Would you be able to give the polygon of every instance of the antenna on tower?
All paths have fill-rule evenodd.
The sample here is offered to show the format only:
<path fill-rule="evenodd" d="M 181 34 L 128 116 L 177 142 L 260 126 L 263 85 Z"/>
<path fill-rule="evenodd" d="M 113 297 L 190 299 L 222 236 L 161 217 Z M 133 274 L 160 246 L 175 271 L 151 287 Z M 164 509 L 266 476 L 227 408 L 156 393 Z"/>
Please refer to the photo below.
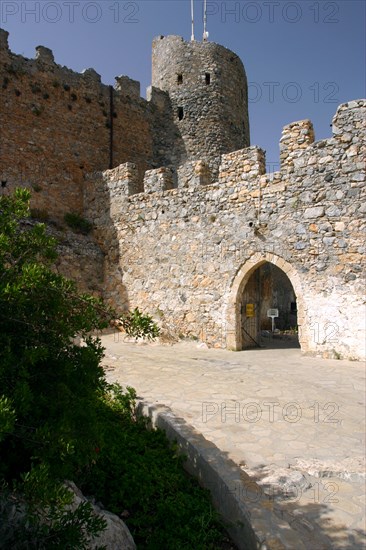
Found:
<path fill-rule="evenodd" d="M 209 34 L 207 31 L 207 0 L 204 0 L 204 26 L 203 41 L 205 42 L 208 40 Z"/>
<path fill-rule="evenodd" d="M 195 40 L 194 31 L 194 0 L 191 0 L 191 22 L 192 26 L 191 37 L 191 41 L 193 41 Z"/>

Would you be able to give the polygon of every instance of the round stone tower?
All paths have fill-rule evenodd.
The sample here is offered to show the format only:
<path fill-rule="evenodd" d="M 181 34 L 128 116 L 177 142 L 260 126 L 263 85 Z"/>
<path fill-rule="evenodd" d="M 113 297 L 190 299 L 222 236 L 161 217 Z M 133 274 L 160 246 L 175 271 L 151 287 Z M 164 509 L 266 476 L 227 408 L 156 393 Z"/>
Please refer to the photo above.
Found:
<path fill-rule="evenodd" d="M 167 157 L 173 165 L 179 165 L 186 161 L 202 159 L 207 161 L 215 178 L 217 174 L 221 154 L 250 146 L 248 107 L 248 93 L 247 80 L 243 64 L 238 56 L 223 46 L 210 42 L 185 41 L 179 36 L 159 37 L 153 40 L 152 85 L 168 93 L 171 106 L 171 113 L 174 123 L 174 137 Z"/>

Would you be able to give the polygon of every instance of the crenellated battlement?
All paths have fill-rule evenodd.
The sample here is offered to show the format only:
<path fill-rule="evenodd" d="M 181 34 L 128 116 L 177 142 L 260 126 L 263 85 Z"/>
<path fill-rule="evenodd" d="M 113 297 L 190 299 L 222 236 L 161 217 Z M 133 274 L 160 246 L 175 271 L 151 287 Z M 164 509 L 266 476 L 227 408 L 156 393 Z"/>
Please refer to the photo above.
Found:
<path fill-rule="evenodd" d="M 51 71 L 55 76 L 60 76 L 65 84 L 77 88 L 83 86 L 86 79 L 89 85 L 93 85 L 100 86 L 100 92 L 110 87 L 101 82 L 101 75 L 92 68 L 87 68 L 83 72 L 79 73 L 67 67 L 59 65 L 56 61 L 52 50 L 42 45 L 36 46 L 34 59 L 29 59 L 14 53 L 10 50 L 8 41 L 9 33 L 3 29 L 0 29 L 0 58 L 2 62 L 8 62 L 7 67 L 8 71 L 15 76 L 23 76 L 27 75 L 36 79 L 38 71 L 43 72 Z M 152 94 L 147 100 L 141 97 L 140 83 L 125 75 L 115 76 L 115 83 L 113 87 L 117 95 L 128 96 L 143 103 L 155 102 Z"/>
<path fill-rule="evenodd" d="M 141 191 L 145 171 L 165 164 L 164 151 L 160 151 L 160 134 L 168 136 L 171 132 L 169 99 L 167 93 L 152 87 L 149 91 L 147 100 L 140 96 L 140 83 L 124 75 L 116 77 L 114 87 L 102 83 L 100 75 L 91 67 L 80 73 L 58 64 L 52 51 L 44 46 L 37 46 L 34 59 L 27 59 L 10 51 L 7 31 L 0 29 L 0 80 L 2 99 L 2 108 L 0 113 L 2 133 L 1 142 L 0 176 L 9 191 L 20 185 L 32 190 L 32 206 L 52 219 L 60 220 L 66 212 L 73 211 L 83 214 L 83 182 L 88 173 L 115 167 L 130 161 L 137 166 L 137 182 L 133 185 L 134 192 Z"/>
<path fill-rule="evenodd" d="M 177 188 L 183 190 L 191 202 L 195 200 L 193 192 L 203 186 L 209 194 L 212 189 L 225 188 L 232 189 L 236 185 L 241 195 L 250 194 L 258 197 L 260 191 L 264 195 L 282 191 L 284 185 L 295 185 L 292 189 L 293 194 L 305 187 L 308 175 L 322 174 L 331 167 L 336 170 L 342 170 L 344 158 L 351 159 L 359 154 L 364 146 L 365 132 L 363 121 L 366 114 L 366 100 L 356 100 L 339 106 L 333 120 L 333 137 L 316 142 L 312 123 L 308 120 L 294 122 L 284 127 L 280 142 L 281 160 L 280 171 L 270 174 L 265 171 L 265 152 L 258 147 L 254 146 L 222 155 L 219 165 L 219 175 L 217 181 L 213 181 L 208 164 L 202 160 L 188 162 L 178 168 L 176 172 L 169 167 L 162 167 L 146 171 L 142 186 L 138 186 L 136 167 L 130 163 L 126 163 L 114 169 L 103 172 L 103 181 L 115 182 L 113 189 L 126 196 L 139 195 L 135 200 L 145 201 L 145 194 L 166 194 Z M 327 173 L 325 183 L 332 181 Z M 307 170 L 305 182 L 301 179 Z"/>
<path fill-rule="evenodd" d="M 294 161 L 315 141 L 315 137 L 313 125 L 310 120 L 301 120 L 303 121 L 294 122 L 284 127 L 280 143 L 280 157 L 281 171 L 285 170 L 290 173 L 294 171 Z"/>

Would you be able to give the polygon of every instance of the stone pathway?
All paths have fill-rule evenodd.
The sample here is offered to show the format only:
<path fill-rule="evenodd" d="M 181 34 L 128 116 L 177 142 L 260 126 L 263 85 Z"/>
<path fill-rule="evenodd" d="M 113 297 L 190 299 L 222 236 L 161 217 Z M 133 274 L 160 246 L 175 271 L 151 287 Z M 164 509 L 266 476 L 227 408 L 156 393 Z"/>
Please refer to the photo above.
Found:
<path fill-rule="evenodd" d="M 299 538 L 308 550 L 337 549 L 365 549 L 365 390 L 364 363 L 350 362 L 302 357 L 298 349 L 253 350 L 241 352 L 208 349 L 189 341 L 172 346 L 153 344 L 125 343 L 121 334 L 108 334 L 101 338 L 106 351 L 107 380 L 134 387 L 146 403 L 165 405 L 214 444 L 229 458 L 241 467 L 279 507 L 282 517 L 299 533 Z"/>

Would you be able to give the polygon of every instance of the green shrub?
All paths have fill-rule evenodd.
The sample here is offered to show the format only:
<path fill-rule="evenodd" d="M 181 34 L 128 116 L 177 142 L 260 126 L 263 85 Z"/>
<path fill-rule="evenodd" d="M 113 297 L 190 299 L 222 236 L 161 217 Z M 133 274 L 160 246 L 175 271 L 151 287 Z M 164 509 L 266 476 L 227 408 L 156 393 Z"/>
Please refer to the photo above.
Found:
<path fill-rule="evenodd" d="M 169 548 L 219 549 L 224 536 L 207 494 L 182 469 L 182 459 L 169 444 L 163 431 L 147 430 L 146 420 L 135 417 L 136 392 L 130 387 L 124 393 L 119 386 L 107 384 L 101 362 L 103 351 L 100 341 L 89 334 L 109 326 L 110 319 L 117 319 L 129 334 L 137 336 L 153 336 L 159 333 L 151 318 L 138 310 L 119 316 L 104 305 L 102 301 L 77 292 L 74 283 L 53 272 L 51 268 L 56 256 L 56 241 L 47 235 L 44 223 L 28 226 L 20 222 L 29 215 L 29 190 L 16 190 L 15 196 L 0 196 L 0 541 L 7 549 L 76 550 L 89 548 L 89 537 L 103 529 L 103 522 L 97 520 L 89 507 L 82 505 L 72 513 L 67 507 L 71 497 L 60 482 L 71 478 L 85 493 L 92 494 L 113 512 L 123 516 L 130 528 L 140 549 Z M 12 523 L 11 512 L 15 505 L 20 511 L 19 519 Z M 81 337 L 83 346 L 75 345 L 75 337 Z"/>
<path fill-rule="evenodd" d="M 89 221 L 85 219 L 79 214 L 74 212 L 64 214 L 64 220 L 67 225 L 73 230 L 78 233 L 87 234 L 92 230 L 93 226 Z"/>
<path fill-rule="evenodd" d="M 95 457 L 95 442 L 99 437 L 97 417 L 98 401 L 106 386 L 104 374 L 99 362 L 103 352 L 98 340 L 89 336 L 90 331 L 108 326 L 109 319 L 114 315 L 99 300 L 76 293 L 75 284 L 52 272 L 51 266 L 56 256 L 55 247 L 56 241 L 48 236 L 43 223 L 29 227 L 21 223 L 29 214 L 29 190 L 16 190 L 15 196 L 0 196 L 0 468 L 0 477 L 3 481 L 3 488 L 9 486 L 11 501 L 22 507 L 26 512 L 24 528 L 29 524 L 32 533 L 39 539 L 49 523 L 49 528 L 63 541 L 70 539 L 70 544 L 53 545 L 52 548 L 83 548 L 80 542 L 71 547 L 71 534 L 67 535 L 68 525 L 63 504 L 63 497 L 52 501 L 55 487 L 59 487 L 59 481 L 72 476 L 76 470 L 88 466 Z M 77 537 L 86 535 L 93 526 L 88 515 L 81 510 L 79 519 L 75 521 L 79 528 Z M 85 344 L 82 348 L 73 343 L 77 334 L 84 338 Z M 6 489 L 1 491 L 2 510 L 6 509 Z M 0 520 L 1 541 L 8 523 Z M 35 485 L 38 489 L 38 498 L 34 497 L 35 507 L 31 506 L 31 496 L 36 494 Z M 35 511 L 51 521 L 40 521 Z M 15 538 L 8 548 L 18 548 Z M 17 528 L 11 532 L 17 537 L 22 530 Z M 32 492 L 26 489 L 32 480 Z M 51 548 L 35 544 L 34 548 Z"/>
<path fill-rule="evenodd" d="M 160 330 L 152 319 L 150 315 L 144 314 L 137 308 L 132 311 L 128 311 L 121 314 L 120 318 L 115 321 L 114 325 L 123 329 L 123 330 L 127 335 L 135 337 L 136 339 L 141 338 L 152 340 L 156 338 L 160 335 Z"/>
<path fill-rule="evenodd" d="M 163 430 L 147 430 L 148 421 L 144 418 L 136 418 L 134 414 L 136 394 L 132 388 L 128 388 L 124 393 L 118 385 L 112 385 L 99 403 L 99 418 L 102 423 L 101 434 L 97 449 L 97 459 L 90 467 L 79 474 L 77 482 L 86 494 L 92 494 L 114 513 L 121 515 L 129 527 L 139 549 L 153 549 L 158 548 L 181 549 L 186 548 L 198 550 L 219 549 L 226 536 L 217 514 L 211 505 L 209 492 L 199 487 L 196 481 L 183 470 L 184 457 L 177 453 L 177 449 L 169 443 Z"/>
<path fill-rule="evenodd" d="M 45 466 L 40 466 L 34 468 L 22 477 L 22 483 L 15 484 L 15 488 L 11 491 L 4 483 L 0 491 L 0 523 L 1 547 L 16 550 L 30 549 L 45 550 L 57 549 L 80 550 L 89 550 L 91 538 L 98 535 L 106 526 L 104 519 L 96 515 L 90 503 L 82 503 L 78 506 L 73 505 L 74 494 L 63 485 L 54 481 Z"/>

